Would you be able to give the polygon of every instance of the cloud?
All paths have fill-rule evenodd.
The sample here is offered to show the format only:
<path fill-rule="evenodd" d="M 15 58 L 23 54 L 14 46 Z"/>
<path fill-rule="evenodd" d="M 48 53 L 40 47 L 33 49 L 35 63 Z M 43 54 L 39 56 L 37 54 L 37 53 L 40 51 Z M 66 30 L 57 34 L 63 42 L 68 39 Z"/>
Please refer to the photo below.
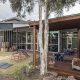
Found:
<path fill-rule="evenodd" d="M 0 3 L 0 19 L 3 19 L 1 20 L 12 17 L 13 16 L 15 16 L 15 13 L 13 13 L 10 7 L 9 1 L 8 1 L 4 4 Z"/>

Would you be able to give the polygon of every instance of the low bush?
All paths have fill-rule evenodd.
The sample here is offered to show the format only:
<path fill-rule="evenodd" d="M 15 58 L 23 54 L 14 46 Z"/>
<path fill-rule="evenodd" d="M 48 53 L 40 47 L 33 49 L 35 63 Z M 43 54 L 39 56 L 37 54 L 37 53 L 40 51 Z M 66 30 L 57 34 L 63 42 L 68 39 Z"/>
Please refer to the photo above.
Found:
<path fill-rule="evenodd" d="M 27 76 L 29 76 L 35 71 L 35 67 L 33 65 L 29 65 L 29 63 L 26 67 L 26 72 Z"/>
<path fill-rule="evenodd" d="M 32 65 L 27 65 L 20 67 L 21 68 L 17 67 L 15 68 L 12 74 L 13 77 L 17 80 L 24 80 L 29 76 L 35 71 L 35 67 Z"/>

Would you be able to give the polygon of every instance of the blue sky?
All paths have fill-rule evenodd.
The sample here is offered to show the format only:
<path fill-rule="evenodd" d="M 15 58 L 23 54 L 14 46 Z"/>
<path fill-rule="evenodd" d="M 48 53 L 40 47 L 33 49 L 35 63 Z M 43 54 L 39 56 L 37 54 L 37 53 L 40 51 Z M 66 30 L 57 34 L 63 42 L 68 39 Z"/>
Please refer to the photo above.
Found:
<path fill-rule="evenodd" d="M 16 13 L 13 13 L 10 7 L 9 1 L 8 1 L 4 4 L 0 3 L 0 20 L 8 19 L 9 18 L 17 16 L 16 15 Z M 80 13 L 80 4 L 78 4 L 76 3 L 75 7 L 72 7 L 69 11 L 65 11 L 64 9 L 64 15 L 68 15 Z M 38 9 L 37 4 L 34 9 L 34 12 L 32 13 L 31 14 L 30 16 L 27 12 L 26 16 L 27 15 L 25 19 L 26 20 L 38 20 Z M 53 18 L 54 17 L 54 13 L 51 13 L 50 18 Z"/>

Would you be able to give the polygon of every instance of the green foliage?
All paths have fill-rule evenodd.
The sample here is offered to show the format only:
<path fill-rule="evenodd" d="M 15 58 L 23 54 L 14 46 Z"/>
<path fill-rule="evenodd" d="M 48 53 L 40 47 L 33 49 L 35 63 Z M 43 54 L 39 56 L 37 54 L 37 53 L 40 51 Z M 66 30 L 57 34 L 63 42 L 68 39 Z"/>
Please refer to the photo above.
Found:
<path fill-rule="evenodd" d="M 59 16 L 61 16 L 63 14 L 63 10 L 64 8 L 68 10 L 69 10 L 69 8 L 74 6 L 76 2 L 80 2 L 80 0 L 46 0 L 48 2 L 47 3 L 48 7 L 47 6 L 48 12 L 48 16 L 51 12 L 55 11 L 53 12 L 55 13 Z M 23 15 L 21 16 L 26 17 L 24 16 L 26 12 L 32 13 L 31 12 L 33 11 L 34 5 L 37 3 L 35 2 L 39 2 L 39 0 L 9 0 L 10 2 L 11 7 L 13 11 L 13 12 L 17 12 L 17 16 Z M 45 0 L 43 0 L 41 0 L 43 4 L 44 7 L 45 1 Z M 5 0 L 1 0 L 2 3 L 3 1 L 3 3 L 7 1 Z"/>
<path fill-rule="evenodd" d="M 33 72 L 35 69 L 36 68 L 32 65 L 27 65 L 20 67 L 16 67 L 13 71 L 13 73 L 11 75 L 17 80 L 25 80 L 26 78 L 26 76 L 30 76 Z"/>
<path fill-rule="evenodd" d="M 76 1 L 77 2 L 79 2 L 79 0 L 47 0 L 47 2 L 49 14 L 54 11 L 55 14 L 56 12 L 56 15 L 61 16 L 63 14 L 63 10 L 64 8 L 68 10 L 70 10 L 68 9 L 72 7 L 75 6 Z M 44 1 L 45 0 L 43 0 L 43 1 Z"/>
<path fill-rule="evenodd" d="M 34 0 L 9 0 L 10 2 L 11 7 L 13 11 L 13 12 L 17 12 L 18 13 L 17 16 L 21 16 L 20 15 L 24 16 L 26 12 L 30 12 L 29 13 L 33 10 L 34 2 Z"/>
<path fill-rule="evenodd" d="M 29 76 L 34 72 L 35 68 L 33 65 L 29 65 L 29 63 L 26 67 L 26 72 L 28 77 Z"/>
<path fill-rule="evenodd" d="M 48 6 L 47 8 L 48 10 L 48 15 L 52 12 L 54 11 L 56 14 L 61 16 L 63 14 L 63 10 L 65 7 L 68 11 L 70 7 L 74 6 L 76 2 L 79 2 L 79 0 L 46 0 L 48 2 L 46 2 Z M 13 11 L 18 13 L 20 15 L 23 10 L 23 14 L 27 13 L 26 12 L 26 11 L 30 13 L 33 9 L 35 4 L 33 3 L 40 1 L 38 0 L 9 0 Z M 44 7 L 45 0 L 42 0 L 41 0 L 43 4 Z"/>
<path fill-rule="evenodd" d="M 21 68 L 17 68 L 19 67 L 15 68 L 15 71 L 14 69 L 13 74 L 10 74 L 17 80 L 25 80 L 26 78 L 26 77 L 23 71 L 23 67 Z"/>

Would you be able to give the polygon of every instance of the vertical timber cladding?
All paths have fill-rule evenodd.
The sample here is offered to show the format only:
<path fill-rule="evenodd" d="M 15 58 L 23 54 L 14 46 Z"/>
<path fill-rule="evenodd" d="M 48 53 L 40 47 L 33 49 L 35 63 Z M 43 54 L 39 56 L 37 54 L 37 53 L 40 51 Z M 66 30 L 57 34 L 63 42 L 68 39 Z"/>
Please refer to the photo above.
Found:
<path fill-rule="evenodd" d="M 78 30 L 78 58 L 80 58 L 80 27 Z"/>

